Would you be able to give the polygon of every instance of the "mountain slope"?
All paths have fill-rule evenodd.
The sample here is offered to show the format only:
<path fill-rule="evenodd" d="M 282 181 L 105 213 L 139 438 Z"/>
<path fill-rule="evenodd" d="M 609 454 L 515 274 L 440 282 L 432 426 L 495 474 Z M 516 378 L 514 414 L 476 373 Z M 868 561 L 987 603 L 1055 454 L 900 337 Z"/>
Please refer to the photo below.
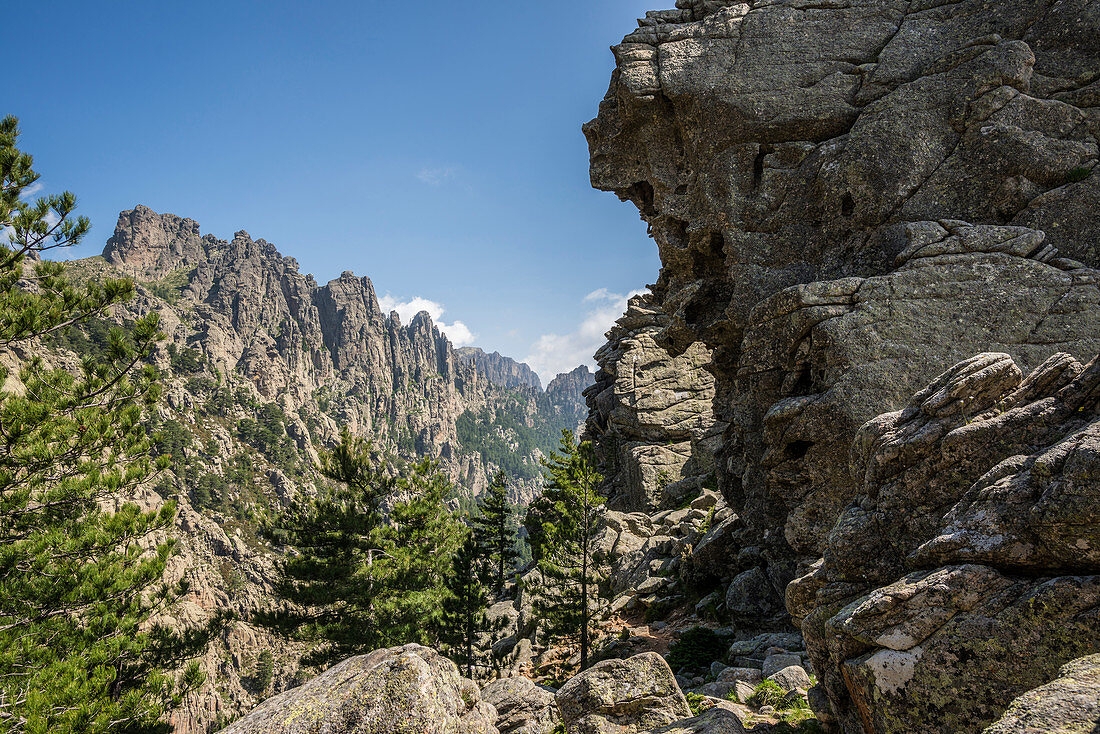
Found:
<path fill-rule="evenodd" d="M 166 338 L 152 358 L 163 376 L 165 398 L 153 423 L 160 436 L 158 451 L 171 457 L 171 467 L 140 500 L 151 506 L 171 497 L 179 501 L 180 554 L 172 560 L 169 578 L 188 580 L 191 590 L 176 613 L 181 625 L 199 624 L 220 609 L 233 610 L 241 620 L 271 601 L 276 551 L 256 535 L 262 518 L 300 491 L 313 492 L 323 483 L 313 468 L 318 450 L 334 440 L 343 426 L 371 439 L 379 450 L 408 458 L 427 456 L 439 460 L 468 503 L 500 468 L 512 476 L 511 498 L 520 505 L 530 500 L 540 488 L 539 457 L 556 447 L 561 428 L 576 429 L 585 412 L 580 392 L 592 379 L 584 367 L 555 383 L 573 387 L 543 392 L 528 366 L 474 349 L 457 352 L 424 312 L 406 324 L 381 310 L 371 280 L 346 273 L 322 286 L 267 242 L 238 231 L 230 241 L 203 234 L 195 221 L 138 207 L 122 214 L 102 256 L 68 264 L 74 278 L 129 275 L 138 283 L 136 298 L 111 316 L 117 322 L 151 311 L 159 312 Z M 212 646 L 203 661 L 209 682 L 177 715 L 177 732 L 208 731 L 294 681 L 298 649 L 240 620 Z M 50 340 L 60 356 L 100 348 L 110 323 L 96 320 Z M 261 675 L 259 652 L 270 649 L 275 663 L 272 676 Z"/>

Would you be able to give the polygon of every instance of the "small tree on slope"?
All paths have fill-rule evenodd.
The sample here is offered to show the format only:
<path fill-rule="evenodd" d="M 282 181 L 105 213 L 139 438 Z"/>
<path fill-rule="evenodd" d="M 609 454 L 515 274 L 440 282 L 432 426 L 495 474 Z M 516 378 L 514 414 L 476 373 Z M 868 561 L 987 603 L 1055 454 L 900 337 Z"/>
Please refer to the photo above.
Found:
<path fill-rule="evenodd" d="M 75 199 L 69 192 L 27 203 L 22 196 L 36 179 L 31 158 L 16 148 L 17 122 L 11 116 L 0 122 L 0 228 L 7 243 L 0 245 L 0 356 L 19 370 L 0 367 L 0 586 L 0 732 L 167 732 L 163 714 L 203 678 L 194 664 L 177 680 L 160 670 L 181 663 L 199 637 L 184 639 L 149 622 L 179 591 L 160 582 L 174 542 L 150 543 L 150 536 L 170 528 L 176 512 L 172 502 L 148 513 L 132 503 L 108 511 L 149 475 L 152 469 L 143 415 L 160 394 L 152 366 L 140 366 L 158 335 L 155 315 L 139 319 L 128 333 L 113 329 L 104 355 L 85 358 L 78 374 L 51 368 L 41 359 L 38 338 L 80 324 L 133 294 L 133 283 L 124 279 L 75 286 L 65 278 L 61 264 L 38 260 L 41 252 L 77 243 L 89 228 L 86 218 L 74 219 Z"/>
<path fill-rule="evenodd" d="M 540 558 L 538 566 L 545 582 L 534 591 L 534 609 L 542 622 L 543 633 L 549 637 L 567 641 L 579 647 L 581 670 L 588 668 L 593 625 L 601 611 L 600 587 L 606 576 L 604 559 L 595 551 L 592 540 L 597 528 L 598 510 L 605 500 L 596 491 L 603 478 L 596 470 L 591 442 L 576 443 L 572 433 L 566 429 L 562 434 L 560 453 L 553 453 L 544 463 L 545 483 L 540 512 L 542 518 Z"/>
<path fill-rule="evenodd" d="M 471 520 L 479 554 L 484 562 L 483 579 L 498 596 L 502 591 L 506 580 L 513 570 L 518 556 L 515 546 L 517 528 L 513 508 L 507 498 L 507 476 L 501 471 L 496 474 L 485 495 L 479 503 L 478 512 Z"/>

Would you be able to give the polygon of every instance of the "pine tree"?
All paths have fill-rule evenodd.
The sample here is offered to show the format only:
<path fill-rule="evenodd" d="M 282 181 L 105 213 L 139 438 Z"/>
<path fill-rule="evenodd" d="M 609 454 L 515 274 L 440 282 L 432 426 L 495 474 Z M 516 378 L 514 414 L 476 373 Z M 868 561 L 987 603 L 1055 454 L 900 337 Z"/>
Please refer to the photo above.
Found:
<path fill-rule="evenodd" d="M 11 116 L 0 122 L 0 230 L 8 241 L 0 246 L 0 352 L 20 365 L 17 373 L 0 366 L 0 605 L 0 732 L 166 732 L 163 714 L 203 680 L 195 664 L 176 679 L 161 669 L 175 666 L 202 641 L 198 633 L 181 636 L 149 622 L 181 592 L 160 582 L 174 541 L 151 543 L 151 536 L 169 529 L 176 513 L 173 502 L 148 512 L 129 502 L 110 511 L 154 470 L 143 416 L 160 394 L 154 368 L 142 364 L 158 335 L 155 314 L 139 319 L 128 332 L 112 328 L 104 350 L 85 358 L 77 374 L 51 367 L 42 357 L 41 341 L 50 335 L 85 323 L 133 294 L 133 282 L 123 279 L 76 285 L 65 278 L 62 264 L 40 260 L 42 252 L 76 244 L 90 228 L 86 217 L 74 218 L 75 197 L 69 192 L 28 202 L 22 196 L 37 179 L 30 157 L 17 149 L 18 122 Z"/>
<path fill-rule="evenodd" d="M 480 656 L 475 648 L 478 635 L 486 626 L 485 611 L 488 605 L 488 596 L 479 575 L 479 554 L 476 542 L 472 534 L 468 534 L 462 546 L 454 558 L 450 575 L 447 581 L 448 596 L 443 605 L 442 640 L 450 657 L 464 670 L 466 676 L 472 678 L 474 674 L 474 667 Z"/>
<path fill-rule="evenodd" d="M 433 643 L 442 620 L 446 573 L 461 541 L 461 524 L 444 504 L 454 489 L 435 463 L 425 460 L 395 470 L 374 453 L 370 444 L 344 430 L 337 448 L 321 456 L 320 473 L 336 482 L 336 486 L 314 498 L 300 497 L 265 530 L 268 536 L 293 550 L 282 562 L 276 592 L 291 604 L 289 609 L 260 613 L 255 619 L 263 625 L 315 645 L 302 659 L 304 665 L 321 666 L 380 647 L 411 642 Z"/>
<path fill-rule="evenodd" d="M 597 528 L 598 510 L 605 500 L 596 493 L 602 478 L 596 470 L 591 442 L 576 443 L 572 432 L 563 429 L 559 453 L 553 453 L 544 462 L 545 481 L 540 512 L 542 517 L 539 567 L 544 583 L 534 590 L 534 608 L 543 623 L 542 630 L 546 636 L 579 645 L 581 671 L 588 667 L 593 625 L 601 612 L 600 585 L 606 579 L 605 560 L 594 550 L 592 539 Z"/>
<path fill-rule="evenodd" d="M 507 499 L 507 476 L 501 471 L 496 474 L 486 493 L 478 505 L 478 512 L 472 519 L 473 530 L 480 557 L 483 561 L 482 577 L 496 594 L 500 594 L 509 575 L 514 568 L 518 556 L 515 546 L 517 532 L 514 509 Z"/>

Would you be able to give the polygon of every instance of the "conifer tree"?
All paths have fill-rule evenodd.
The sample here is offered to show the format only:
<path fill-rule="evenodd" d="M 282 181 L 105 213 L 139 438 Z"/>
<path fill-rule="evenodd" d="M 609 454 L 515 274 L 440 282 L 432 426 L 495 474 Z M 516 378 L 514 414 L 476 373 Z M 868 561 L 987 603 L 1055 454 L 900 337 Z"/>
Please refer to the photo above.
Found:
<path fill-rule="evenodd" d="M 303 665 L 321 666 L 380 647 L 411 642 L 433 643 L 439 632 L 446 593 L 445 577 L 462 537 L 461 524 L 444 504 L 454 489 L 435 463 L 425 460 L 395 470 L 374 453 L 370 444 L 344 430 L 337 448 L 322 455 L 319 470 L 337 485 L 315 498 L 300 497 L 265 530 L 268 536 L 293 550 L 281 564 L 276 593 L 293 604 L 291 609 L 257 614 L 257 621 L 282 633 L 315 644 L 303 658 Z"/>
<path fill-rule="evenodd" d="M 138 320 L 128 332 L 113 328 L 102 354 L 86 357 L 76 374 L 51 367 L 42 357 L 41 340 L 98 316 L 133 293 L 133 283 L 124 279 L 75 284 L 66 279 L 62 264 L 39 259 L 43 252 L 76 244 L 90 228 L 86 217 L 74 218 L 75 197 L 68 192 L 27 202 L 24 195 L 37 178 L 31 157 L 17 149 L 18 121 L 9 116 L 0 123 L 0 279 L 0 353 L 20 366 L 14 371 L 0 366 L 0 611 L 0 732 L 166 732 L 163 714 L 203 680 L 195 664 L 177 678 L 161 671 L 178 665 L 201 642 L 198 633 L 184 637 L 149 623 L 181 591 L 160 582 L 174 542 L 151 543 L 150 536 L 170 528 L 176 512 L 173 502 L 148 512 L 122 500 L 154 470 L 143 415 L 160 395 L 154 368 L 142 363 L 158 336 L 155 314 Z"/>
<path fill-rule="evenodd" d="M 514 568 L 518 556 L 515 546 L 517 528 L 513 508 L 507 498 L 507 477 L 502 471 L 498 471 L 484 496 L 478 504 L 478 512 L 471 520 L 480 558 L 483 562 L 482 577 L 494 592 L 500 594 L 509 575 Z"/>
<path fill-rule="evenodd" d="M 543 577 L 543 584 L 533 590 L 535 611 L 543 622 L 542 633 L 551 638 L 566 641 L 579 647 L 581 671 L 588 667 L 593 626 L 601 611 L 600 585 L 606 579 L 605 560 L 593 548 L 593 536 L 597 528 L 598 510 L 605 500 L 596 493 L 602 478 L 596 469 L 591 442 L 576 443 L 573 433 L 563 429 L 559 453 L 553 453 L 543 462 L 545 478 L 540 514 L 542 539 L 538 567 Z"/>
<path fill-rule="evenodd" d="M 479 657 L 476 647 L 478 634 L 487 627 L 485 611 L 488 605 L 488 596 L 479 575 L 479 554 L 476 542 L 472 534 L 468 534 L 463 544 L 453 559 L 451 573 L 447 581 L 448 596 L 443 605 L 442 639 L 450 656 L 465 672 L 466 677 L 473 678 L 475 665 Z"/>

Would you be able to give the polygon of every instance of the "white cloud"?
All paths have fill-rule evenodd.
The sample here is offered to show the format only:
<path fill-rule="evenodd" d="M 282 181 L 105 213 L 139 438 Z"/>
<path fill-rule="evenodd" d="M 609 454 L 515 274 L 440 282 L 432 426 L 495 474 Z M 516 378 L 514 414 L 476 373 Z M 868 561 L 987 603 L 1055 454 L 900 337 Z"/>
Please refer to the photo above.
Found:
<path fill-rule="evenodd" d="M 24 189 L 20 194 L 20 199 L 29 200 L 37 194 L 44 188 L 40 181 L 36 181 Z"/>
<path fill-rule="evenodd" d="M 451 323 L 445 323 L 442 319 L 445 309 L 440 303 L 418 296 L 405 300 L 398 299 L 388 293 L 379 298 L 379 304 L 383 311 L 396 311 L 401 319 L 402 323 L 408 324 L 416 314 L 422 311 L 426 311 L 436 326 L 445 334 L 455 347 L 471 345 L 477 336 L 461 321 L 455 321 Z"/>
<path fill-rule="evenodd" d="M 456 177 L 457 171 L 452 167 L 425 167 L 416 174 L 417 179 L 426 184 L 432 186 L 440 186 L 445 182 Z"/>
<path fill-rule="evenodd" d="M 593 355 L 606 341 L 605 334 L 625 311 L 629 299 L 646 291 L 634 290 L 624 295 L 609 292 L 606 288 L 601 288 L 586 295 L 582 302 L 591 306 L 576 329 L 568 334 L 544 334 L 538 338 L 523 361 L 536 371 L 545 384 L 562 372 L 567 372 L 582 364 L 595 368 Z"/>

